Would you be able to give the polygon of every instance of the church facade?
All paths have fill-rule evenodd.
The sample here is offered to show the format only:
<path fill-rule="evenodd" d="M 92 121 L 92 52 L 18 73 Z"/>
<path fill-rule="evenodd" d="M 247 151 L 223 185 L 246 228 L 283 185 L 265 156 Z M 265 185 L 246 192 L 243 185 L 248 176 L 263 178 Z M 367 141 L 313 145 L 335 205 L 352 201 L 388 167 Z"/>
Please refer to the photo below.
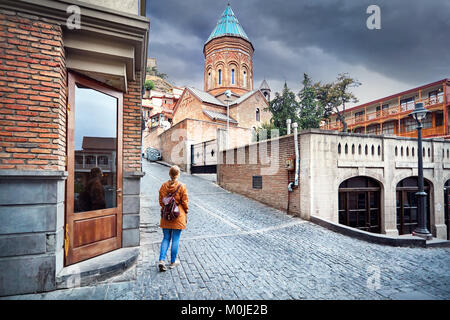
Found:
<path fill-rule="evenodd" d="M 229 5 L 228 5 L 204 45 L 203 50 L 205 61 L 203 90 L 192 87 L 186 87 L 174 108 L 173 114 L 172 127 L 159 135 L 158 140 L 153 144 L 161 149 L 163 160 L 183 166 L 187 155 L 179 157 L 179 152 L 172 152 L 174 147 L 173 140 L 177 142 L 180 136 L 191 144 L 218 139 L 220 131 L 227 137 L 229 147 L 235 147 L 254 141 L 257 129 L 265 123 L 269 123 L 272 116 L 268 110 L 270 95 L 270 89 L 265 79 L 258 89 L 254 88 L 253 56 L 254 48 L 247 35 Z M 227 98 L 226 91 L 230 92 Z M 173 138 L 175 134 L 178 138 Z"/>

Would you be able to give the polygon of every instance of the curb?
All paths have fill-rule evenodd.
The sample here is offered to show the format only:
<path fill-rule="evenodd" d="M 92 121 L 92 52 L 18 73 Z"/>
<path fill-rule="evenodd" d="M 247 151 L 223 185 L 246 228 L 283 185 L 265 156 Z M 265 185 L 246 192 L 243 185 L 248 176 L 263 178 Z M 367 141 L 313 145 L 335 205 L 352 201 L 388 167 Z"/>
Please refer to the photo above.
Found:
<path fill-rule="evenodd" d="M 139 247 L 132 248 L 121 248 L 76 264 L 64 268 L 56 278 L 56 289 L 65 289 L 84 286 L 91 285 L 122 273 L 129 268 L 136 262 L 139 255 Z"/>
<path fill-rule="evenodd" d="M 418 237 L 403 238 L 388 236 L 381 234 L 377 234 L 355 229 L 350 227 L 328 221 L 317 217 L 311 216 L 310 219 L 311 222 L 335 232 L 354 238 L 368 242 L 377 244 L 393 246 L 398 247 L 415 247 L 424 248 L 429 247 L 426 240 Z M 436 247 L 438 244 L 436 242 Z M 439 241 L 439 245 L 441 244 Z"/>

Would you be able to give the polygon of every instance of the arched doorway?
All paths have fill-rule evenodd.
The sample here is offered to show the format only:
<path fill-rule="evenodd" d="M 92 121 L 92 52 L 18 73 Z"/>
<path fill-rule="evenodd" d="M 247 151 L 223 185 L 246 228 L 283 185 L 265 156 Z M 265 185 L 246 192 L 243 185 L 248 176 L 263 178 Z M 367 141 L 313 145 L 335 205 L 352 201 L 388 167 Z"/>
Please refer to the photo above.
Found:
<path fill-rule="evenodd" d="M 445 215 L 445 223 L 447 227 L 447 239 L 450 240 L 450 180 L 447 180 L 444 186 L 444 195 Z"/>
<path fill-rule="evenodd" d="M 418 177 L 409 177 L 402 180 L 397 184 L 396 191 L 397 226 L 400 235 L 406 234 L 410 234 L 414 231 L 418 224 L 418 220 L 417 213 L 418 215 L 416 197 L 415 193 L 418 192 Z M 427 194 L 426 202 L 427 218 L 427 228 L 431 233 L 430 224 L 430 198 L 430 184 L 428 180 L 424 179 L 424 190 Z"/>
<path fill-rule="evenodd" d="M 345 225 L 362 230 L 377 233 L 381 233 L 381 214 L 380 210 L 381 206 L 381 185 L 377 180 L 363 176 L 360 176 L 348 179 L 341 183 L 339 187 L 339 223 Z"/>

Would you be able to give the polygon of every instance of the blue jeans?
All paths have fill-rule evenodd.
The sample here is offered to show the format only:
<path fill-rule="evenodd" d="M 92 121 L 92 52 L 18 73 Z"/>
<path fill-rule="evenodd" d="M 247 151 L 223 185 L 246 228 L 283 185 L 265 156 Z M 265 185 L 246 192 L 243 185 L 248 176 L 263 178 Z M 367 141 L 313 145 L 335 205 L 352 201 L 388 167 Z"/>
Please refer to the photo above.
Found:
<path fill-rule="evenodd" d="M 169 246 L 171 240 L 172 241 L 171 250 L 171 263 L 174 263 L 176 260 L 181 232 L 183 230 L 175 229 L 169 229 L 163 228 L 163 234 L 164 236 L 161 245 L 159 262 L 165 260 Z"/>

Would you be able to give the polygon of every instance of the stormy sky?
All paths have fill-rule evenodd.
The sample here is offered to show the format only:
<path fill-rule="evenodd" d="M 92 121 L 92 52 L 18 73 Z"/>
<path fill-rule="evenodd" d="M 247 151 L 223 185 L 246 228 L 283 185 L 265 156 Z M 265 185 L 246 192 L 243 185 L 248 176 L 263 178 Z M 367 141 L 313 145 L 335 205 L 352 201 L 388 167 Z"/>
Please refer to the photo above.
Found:
<path fill-rule="evenodd" d="M 273 92 L 280 91 L 285 81 L 292 90 L 299 92 L 304 73 L 309 74 L 314 81 L 332 82 L 339 73 L 347 72 L 362 83 L 360 87 L 353 90 L 361 103 L 366 102 L 420 85 L 450 77 L 450 1 L 445 0 L 279 0 L 150 0 L 146 13 L 150 19 L 149 56 L 157 58 L 158 70 L 168 75 L 171 82 L 179 86 L 192 86 L 203 89 L 203 69 L 204 65 L 203 46 L 229 2 L 255 49 L 254 58 L 254 84 L 257 88 L 265 77 Z M 366 12 L 369 5 L 378 5 L 381 10 L 381 30 L 369 30 L 365 23 L 369 16 Z"/>

